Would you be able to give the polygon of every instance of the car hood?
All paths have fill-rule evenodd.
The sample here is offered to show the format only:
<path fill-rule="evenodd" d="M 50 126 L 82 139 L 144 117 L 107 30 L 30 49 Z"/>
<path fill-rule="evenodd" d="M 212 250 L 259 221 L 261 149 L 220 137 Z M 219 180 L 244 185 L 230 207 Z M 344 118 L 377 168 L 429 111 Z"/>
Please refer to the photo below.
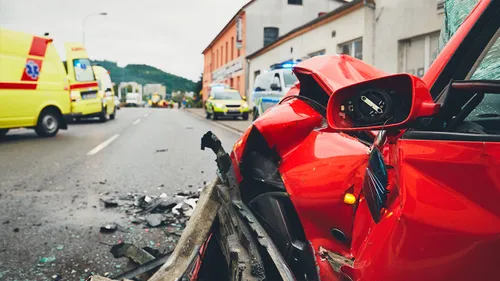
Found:
<path fill-rule="evenodd" d="M 213 103 L 219 104 L 230 105 L 241 105 L 246 104 L 246 101 L 242 100 L 213 100 Z"/>
<path fill-rule="evenodd" d="M 302 85 L 308 78 L 313 78 L 316 83 L 324 90 L 326 94 L 331 95 L 335 90 L 364 81 L 387 75 L 388 74 L 362 61 L 346 55 L 331 55 L 327 56 L 319 56 L 307 60 L 294 67 L 294 72 Z"/>

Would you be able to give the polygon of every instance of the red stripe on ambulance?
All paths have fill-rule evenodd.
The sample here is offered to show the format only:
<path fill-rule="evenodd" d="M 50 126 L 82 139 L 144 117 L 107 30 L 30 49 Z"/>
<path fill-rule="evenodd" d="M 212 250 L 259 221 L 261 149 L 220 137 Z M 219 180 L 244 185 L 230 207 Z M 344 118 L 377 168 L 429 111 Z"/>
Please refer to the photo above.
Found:
<path fill-rule="evenodd" d="M 47 49 L 48 43 L 51 42 L 51 39 L 47 39 L 39 37 L 34 36 L 32 42 L 31 47 L 29 53 L 29 55 L 35 56 L 44 57 Z"/>
<path fill-rule="evenodd" d="M 92 83 L 88 83 L 76 84 L 70 85 L 70 89 L 77 89 L 91 87 L 98 87 L 98 83 L 96 82 L 90 82 Z"/>
<path fill-rule="evenodd" d="M 37 88 L 37 84 L 31 83 L 12 82 L 0 82 L 0 89 L 5 89 L 24 90 L 34 90 Z"/>

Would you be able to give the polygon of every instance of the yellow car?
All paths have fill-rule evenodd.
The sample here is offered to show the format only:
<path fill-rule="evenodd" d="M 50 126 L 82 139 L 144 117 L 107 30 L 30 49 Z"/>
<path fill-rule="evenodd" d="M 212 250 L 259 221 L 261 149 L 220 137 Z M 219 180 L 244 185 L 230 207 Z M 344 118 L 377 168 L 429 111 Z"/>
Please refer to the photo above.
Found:
<path fill-rule="evenodd" d="M 245 98 L 243 98 L 237 90 L 231 89 L 220 89 L 215 91 L 212 91 L 205 105 L 206 117 L 208 120 L 211 116 L 215 120 L 219 119 L 219 117 L 232 117 L 235 119 L 239 117 L 243 117 L 243 120 L 248 120 L 249 116 L 249 108 Z"/>
<path fill-rule="evenodd" d="M 4 135 L 12 128 L 26 127 L 34 129 L 39 136 L 48 137 L 55 136 L 60 129 L 67 129 L 67 121 L 71 116 L 71 110 L 69 92 L 69 85 L 63 64 L 50 38 L 23 33 L 0 28 L 0 137 Z"/>
<path fill-rule="evenodd" d="M 66 43 L 65 46 L 67 58 L 66 65 L 69 81 L 70 79 L 71 99 L 71 110 L 73 115 L 77 120 L 83 118 L 98 117 L 103 122 L 108 120 L 114 110 L 114 102 L 112 107 L 108 107 L 107 103 L 99 93 L 98 83 L 86 51 L 83 45 L 79 43 Z"/>

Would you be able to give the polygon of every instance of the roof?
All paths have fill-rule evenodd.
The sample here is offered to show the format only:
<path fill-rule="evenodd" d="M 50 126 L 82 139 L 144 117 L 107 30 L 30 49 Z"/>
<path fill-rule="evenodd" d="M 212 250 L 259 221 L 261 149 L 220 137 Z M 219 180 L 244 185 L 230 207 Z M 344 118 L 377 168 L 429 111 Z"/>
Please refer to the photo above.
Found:
<path fill-rule="evenodd" d="M 251 0 L 248 2 L 236 12 L 234 16 L 228 22 L 226 25 L 218 34 L 203 51 L 202 54 L 206 54 L 205 53 L 229 27 L 234 21 L 237 16 L 246 8 L 251 4 L 257 0 Z"/>
<path fill-rule="evenodd" d="M 373 3 L 373 0 L 365 1 L 367 0 L 353 0 L 328 13 L 321 16 L 305 24 L 294 29 L 282 36 L 277 39 L 272 43 L 258 50 L 251 54 L 246 57 L 247 59 L 251 59 L 256 57 L 280 45 L 285 42 L 305 33 L 310 30 L 334 20 L 350 12 L 358 9 L 364 6 L 365 2 Z"/>
<path fill-rule="evenodd" d="M 237 16 L 246 8 L 251 4 L 257 0 L 251 0 L 248 2 L 237 11 L 234 16 L 230 19 L 226 25 L 217 35 L 203 51 L 202 54 L 206 54 L 205 53 L 217 40 L 229 27 L 234 21 Z M 335 1 L 343 3 L 351 3 L 347 0 L 333 0 L 331 1 Z"/>

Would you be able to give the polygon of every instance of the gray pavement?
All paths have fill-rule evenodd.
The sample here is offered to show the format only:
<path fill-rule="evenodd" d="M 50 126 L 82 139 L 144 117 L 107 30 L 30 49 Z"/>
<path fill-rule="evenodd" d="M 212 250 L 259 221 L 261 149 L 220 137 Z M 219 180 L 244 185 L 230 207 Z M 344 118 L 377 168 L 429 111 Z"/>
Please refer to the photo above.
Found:
<path fill-rule="evenodd" d="M 232 118 L 223 118 L 215 121 L 211 121 L 215 123 L 229 128 L 238 132 L 243 133 L 252 123 L 252 116 L 250 113 L 249 120 L 243 120 L 239 117 L 236 121 Z M 191 108 L 189 109 L 185 109 L 189 112 L 193 114 L 202 118 L 206 118 L 206 114 L 203 108 Z"/>
<path fill-rule="evenodd" d="M 0 280 L 51 280 L 54 274 L 59 274 L 65 280 L 80 280 L 92 272 L 103 274 L 107 272 L 117 273 L 123 270 L 127 259 L 115 260 L 109 252 L 109 244 L 115 244 L 121 241 L 137 243 L 140 247 L 149 246 L 165 252 L 168 243 L 163 240 L 165 236 L 161 229 L 145 229 L 138 227 L 127 233 L 118 232 L 105 236 L 99 234 L 99 227 L 107 223 L 127 219 L 123 212 L 105 209 L 100 201 L 103 194 L 124 195 L 130 192 L 150 195 L 173 194 L 179 191 L 194 191 L 215 178 L 214 154 L 210 151 L 200 151 L 200 138 L 206 131 L 211 130 L 218 135 L 227 150 L 237 141 L 239 133 L 216 126 L 211 122 L 182 110 L 166 109 L 125 108 L 118 111 L 117 118 L 106 123 L 87 121 L 71 125 L 67 131 L 61 131 L 56 137 L 46 139 L 38 138 L 33 131 L 21 129 L 9 132 L 4 140 L 0 140 L 0 221 Z"/>

